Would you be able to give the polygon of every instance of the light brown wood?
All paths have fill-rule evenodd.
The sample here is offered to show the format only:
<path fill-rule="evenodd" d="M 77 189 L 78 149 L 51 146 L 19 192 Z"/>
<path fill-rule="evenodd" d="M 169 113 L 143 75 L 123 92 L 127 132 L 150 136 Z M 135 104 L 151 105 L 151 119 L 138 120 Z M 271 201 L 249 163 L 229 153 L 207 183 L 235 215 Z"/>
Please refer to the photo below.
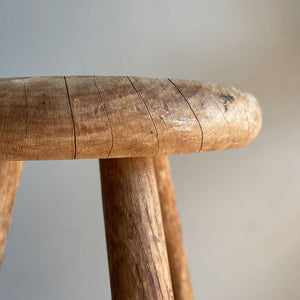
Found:
<path fill-rule="evenodd" d="M 23 162 L 14 162 L 0 161 L 0 268 L 1 265 L 5 248 L 9 229 L 11 221 L 19 184 L 23 167 Z"/>
<path fill-rule="evenodd" d="M 164 234 L 157 186 L 152 158 L 122 158 L 118 159 L 105 159 L 100 162 L 103 208 L 104 212 L 108 255 L 112 295 L 112 299 L 128 299 L 132 300 L 147 299 L 151 300 L 160 299 L 173 299 L 173 293 Z"/>
<path fill-rule="evenodd" d="M 167 156 L 157 156 L 153 158 L 156 177 L 160 200 L 163 223 L 170 269 L 172 283 L 175 300 L 193 300 L 194 298 L 192 288 L 185 251 L 179 216 L 176 203 L 170 168 L 169 161 Z"/>
<path fill-rule="evenodd" d="M 72 159 L 74 156 L 74 135 L 71 115 L 66 88 L 63 78 L 57 77 L 43 77 L 41 78 L 25 78 L 9 80 L 10 79 L 0 79 L 0 134 L 1 138 L 0 143 L 0 160 L 20 160 L 59 159 Z"/>
<path fill-rule="evenodd" d="M 178 80 L 171 80 L 173 84 L 186 100 L 197 117 L 201 126 L 203 139 L 202 143 L 201 152 L 227 149 L 244 146 L 253 140 L 259 132 L 261 127 L 262 117 L 261 109 L 256 100 L 251 94 L 232 88 L 210 84 L 206 84 L 194 81 Z"/>
<path fill-rule="evenodd" d="M 192 81 L 162 79 L 127 77 L 73 76 L 69 77 L 0 78 L 0 160 L 46 160 L 92 158 L 108 158 L 149 156 L 219 150 L 239 147 L 245 145 L 254 139 L 260 130 L 262 118 L 259 104 L 252 95 L 235 89 Z"/>

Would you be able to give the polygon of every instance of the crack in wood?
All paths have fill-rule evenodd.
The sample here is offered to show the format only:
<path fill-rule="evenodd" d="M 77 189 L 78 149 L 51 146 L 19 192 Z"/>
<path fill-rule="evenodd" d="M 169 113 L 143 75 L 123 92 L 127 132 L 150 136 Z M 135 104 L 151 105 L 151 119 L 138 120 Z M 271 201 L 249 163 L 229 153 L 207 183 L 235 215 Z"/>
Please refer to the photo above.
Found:
<path fill-rule="evenodd" d="M 102 105 L 103 105 L 104 110 L 108 121 L 111 133 L 111 139 L 112 139 L 111 143 L 111 147 L 108 153 L 107 159 L 108 157 L 109 159 L 114 146 L 114 138 L 113 131 L 110 119 L 108 115 L 108 114 L 104 101 L 103 103 L 103 99 L 98 86 L 96 82 L 96 79 L 94 75 L 94 83 L 98 92 L 99 97 Z"/>
<path fill-rule="evenodd" d="M 73 112 L 70 99 L 69 91 L 67 83 L 66 76 L 64 76 L 64 78 L 66 89 L 68 99 L 70 110 L 73 126 L 74 143 L 74 155 L 73 159 L 76 159 L 77 153 L 77 149 L 76 136 L 75 123 L 74 119 Z"/>
<path fill-rule="evenodd" d="M 23 139 L 22 138 L 21 147 L 21 151 L 22 151 L 24 144 L 25 140 L 27 139 L 28 131 L 29 115 L 28 97 L 27 95 L 25 83 L 24 82 L 24 87 L 23 85 L 25 97 L 26 109 L 26 122 L 25 135 Z"/>
<path fill-rule="evenodd" d="M 188 105 L 195 117 L 198 123 L 200 130 L 201 134 L 201 138 L 200 147 L 198 151 L 199 152 L 201 152 L 203 145 L 203 129 L 199 120 L 195 112 L 187 99 L 181 91 L 174 82 L 170 79 L 168 79 L 169 81 L 176 89 L 184 99 Z"/>
<path fill-rule="evenodd" d="M 140 99 L 141 99 L 145 106 L 149 116 L 150 117 L 156 132 L 157 144 L 157 149 L 155 155 L 157 155 L 159 151 L 160 145 L 159 141 L 158 132 L 157 128 L 155 124 L 152 116 L 144 99 L 138 90 L 137 90 L 129 76 L 127 76 L 127 77 L 133 88 L 136 93 Z"/>

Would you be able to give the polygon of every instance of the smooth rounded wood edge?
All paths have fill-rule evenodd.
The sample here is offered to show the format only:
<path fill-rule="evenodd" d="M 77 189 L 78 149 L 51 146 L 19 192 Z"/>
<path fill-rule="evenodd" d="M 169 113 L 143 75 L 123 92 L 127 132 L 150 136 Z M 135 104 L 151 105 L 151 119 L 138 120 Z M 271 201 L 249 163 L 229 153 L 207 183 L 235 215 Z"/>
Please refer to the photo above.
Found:
<path fill-rule="evenodd" d="M 211 84 L 206 84 L 195 81 L 130 77 L 80 76 L 59 77 L 14 78 L 0 79 L 0 160 L 47 160 L 97 158 L 137 157 L 210 151 L 227 149 L 244 146 L 253 140 L 260 130 L 262 119 L 261 109 L 256 99 L 248 93 L 232 88 Z"/>
<path fill-rule="evenodd" d="M 179 216 L 176 203 L 170 168 L 169 161 L 167 156 L 157 156 L 153 158 L 156 177 L 160 200 L 163 223 L 167 248 L 172 283 L 175 300 L 193 300 L 194 298 L 192 288 L 185 251 Z"/>
<path fill-rule="evenodd" d="M 102 196 L 106 233 L 107 249 L 111 283 L 112 299 L 126 299 L 130 300 L 149 299 L 174 299 L 173 294 L 165 240 L 158 193 L 152 158 L 122 158 L 120 159 L 112 159 L 100 160 Z"/>
<path fill-rule="evenodd" d="M 13 213 L 15 202 L 23 168 L 23 162 L 12 162 L 0 161 L 0 267 L 1 267 L 7 239 L 10 225 Z"/>

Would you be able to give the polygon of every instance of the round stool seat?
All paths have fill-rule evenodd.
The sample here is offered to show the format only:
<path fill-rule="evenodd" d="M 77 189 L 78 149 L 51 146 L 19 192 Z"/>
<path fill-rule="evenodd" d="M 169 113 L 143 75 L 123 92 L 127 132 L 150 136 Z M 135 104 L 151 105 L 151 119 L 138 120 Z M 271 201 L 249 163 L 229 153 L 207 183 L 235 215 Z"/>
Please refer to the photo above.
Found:
<path fill-rule="evenodd" d="M 129 77 L 77 76 L 57 77 L 9 78 L 0 79 L 0 258 L 1 264 L 24 160 L 46 160 L 98 158 L 100 163 L 101 185 L 112 299 L 163 299 L 190 300 L 194 299 L 172 181 L 170 168 L 167 155 L 228 149 L 245 145 L 256 137 L 261 127 L 262 115 L 259 104 L 252 95 L 236 89 L 193 81 Z"/>
<path fill-rule="evenodd" d="M 74 76 L 65 77 L 0 78 L 0 160 L 49 160 L 95 158 L 111 158 L 149 156 L 219 150 L 239 147 L 247 144 L 255 138 L 261 128 L 262 116 L 260 106 L 253 96 L 245 92 L 232 88 L 193 81 L 130 77 Z"/>

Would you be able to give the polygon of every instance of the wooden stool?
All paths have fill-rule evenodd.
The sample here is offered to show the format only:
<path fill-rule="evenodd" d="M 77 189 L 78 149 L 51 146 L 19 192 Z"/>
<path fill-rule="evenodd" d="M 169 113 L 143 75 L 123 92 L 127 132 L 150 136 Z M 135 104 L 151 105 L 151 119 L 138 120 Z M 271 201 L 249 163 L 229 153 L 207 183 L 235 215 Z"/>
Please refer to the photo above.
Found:
<path fill-rule="evenodd" d="M 255 138 L 261 128 L 262 114 L 258 103 L 252 95 L 235 89 L 192 81 L 125 77 L 73 76 L 65 77 L 9 78 L 0 80 L 0 264 L 2 259 L 24 160 L 63 160 L 95 158 L 100 159 L 102 194 L 112 295 L 112 299 L 167 299 L 186 300 L 193 299 L 192 291 L 172 183 L 167 155 L 172 154 L 189 153 L 228 149 L 246 145 Z"/>

